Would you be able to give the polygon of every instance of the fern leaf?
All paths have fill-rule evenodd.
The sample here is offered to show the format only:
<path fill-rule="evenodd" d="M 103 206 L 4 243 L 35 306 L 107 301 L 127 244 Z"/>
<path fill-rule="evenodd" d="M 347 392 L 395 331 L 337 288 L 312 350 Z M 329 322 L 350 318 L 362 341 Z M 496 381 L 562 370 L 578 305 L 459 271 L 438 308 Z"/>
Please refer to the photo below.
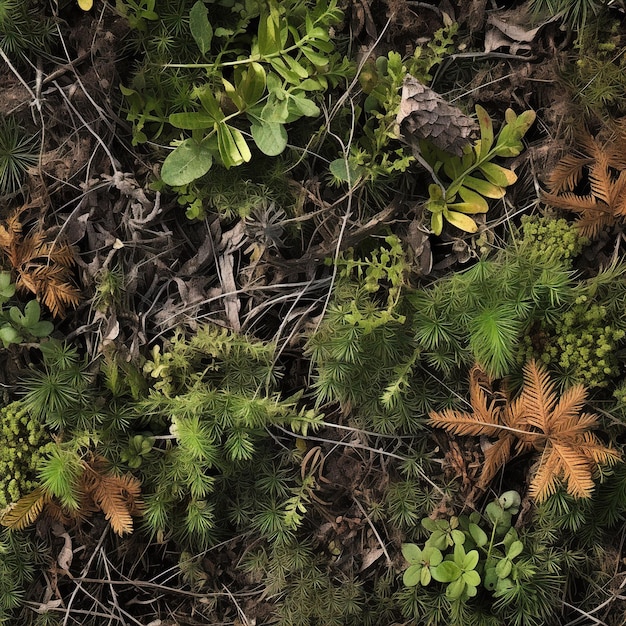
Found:
<path fill-rule="evenodd" d="M 545 501 L 548 497 L 556 492 L 560 484 L 559 477 L 561 471 L 559 455 L 553 450 L 548 452 L 544 451 L 529 487 L 529 496 L 539 502 Z"/>
<path fill-rule="evenodd" d="M 545 424 L 542 430 L 547 433 L 547 428 L 554 432 L 571 436 L 576 436 L 580 433 L 590 429 L 597 424 L 597 416 L 589 414 L 581 415 L 580 413 L 586 401 L 587 391 L 583 385 L 578 384 L 571 387 L 562 392 L 560 399 L 550 414 L 549 419 L 549 424 Z M 535 424 L 531 417 L 528 422 L 541 428 L 540 424 Z"/>
<path fill-rule="evenodd" d="M 553 454 L 558 454 L 560 461 L 560 466 L 562 470 L 563 478 L 567 485 L 567 490 L 569 494 L 576 498 L 585 498 L 590 497 L 594 487 L 594 483 L 592 477 L 592 472 L 588 458 L 574 447 L 552 442 Z"/>
<path fill-rule="evenodd" d="M 570 154 L 563 157 L 558 164 L 553 170 L 548 181 L 548 187 L 552 193 L 561 193 L 565 191 L 573 191 L 581 181 L 585 172 L 585 168 L 593 163 L 593 159 L 576 155 Z"/>
<path fill-rule="evenodd" d="M 140 491 L 140 483 L 136 478 L 126 475 L 121 477 L 109 475 L 103 476 L 98 474 L 99 478 L 96 482 L 96 487 L 92 493 L 95 502 L 101 508 L 115 533 L 119 535 L 132 532 L 133 528 L 133 522 L 130 510 L 129 501 L 134 501 L 138 499 Z"/>
<path fill-rule="evenodd" d="M 595 163 L 589 170 L 589 180 L 593 196 L 607 205 L 611 205 L 612 191 L 612 182 L 607 159 L 605 153 L 600 153 Z"/>
<path fill-rule="evenodd" d="M 485 423 L 484 416 L 477 413 L 470 413 L 459 411 L 452 409 L 445 409 L 440 412 L 431 412 L 429 415 L 430 421 L 433 426 L 445 429 L 449 432 L 459 435 L 484 435 L 497 437 L 501 430 L 497 423 Z"/>
<path fill-rule="evenodd" d="M 4 526 L 16 530 L 22 530 L 34 522 L 40 514 L 45 504 L 50 501 L 50 496 L 46 494 L 41 487 L 37 487 L 30 493 L 22 497 L 5 512 L 0 519 L 0 523 Z"/>
<path fill-rule="evenodd" d="M 507 433 L 487 448 L 485 452 L 484 464 L 477 486 L 484 489 L 493 479 L 501 468 L 510 460 L 512 448 L 513 436 Z"/>
<path fill-rule="evenodd" d="M 549 426 L 550 414 L 556 402 L 556 397 L 554 391 L 554 385 L 550 380 L 548 372 L 537 364 L 535 360 L 531 360 L 524 366 L 524 388 L 521 395 L 522 401 L 522 407 L 526 414 L 526 418 L 528 423 L 535 426 L 545 433 L 548 432 Z"/>

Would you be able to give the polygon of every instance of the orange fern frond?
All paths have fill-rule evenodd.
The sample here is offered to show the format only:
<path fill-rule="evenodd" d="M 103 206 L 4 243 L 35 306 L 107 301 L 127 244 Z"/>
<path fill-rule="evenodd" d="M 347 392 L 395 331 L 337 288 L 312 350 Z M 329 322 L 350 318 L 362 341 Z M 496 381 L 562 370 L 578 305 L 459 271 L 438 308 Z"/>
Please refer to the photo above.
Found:
<path fill-rule="evenodd" d="M 543 201 L 556 208 L 561 208 L 578 214 L 577 226 L 583 235 L 593 237 L 597 236 L 602 228 L 614 225 L 619 217 L 626 216 L 626 160 L 624 156 L 626 137 L 604 143 L 585 132 L 578 137 L 579 153 L 564 156 L 554 169 L 548 181 L 548 192 L 543 194 Z M 586 181 L 591 192 L 582 196 L 577 190 Z"/>
<path fill-rule="evenodd" d="M 44 505 L 50 501 L 50 497 L 41 487 L 37 487 L 30 493 L 23 496 L 3 513 L 0 519 L 0 523 L 5 527 L 16 530 L 22 530 L 33 523 L 40 514 L 43 509 Z"/>
<path fill-rule="evenodd" d="M 566 390 L 557 398 L 554 385 L 544 367 L 531 360 L 524 367 L 524 386 L 517 399 L 508 401 L 504 406 L 488 401 L 485 389 L 475 390 L 472 396 L 474 413 L 451 410 L 430 413 L 431 424 L 458 435 L 484 435 L 498 439 L 485 450 L 485 462 L 477 485 L 484 489 L 512 456 L 528 452 L 534 448 L 539 454 L 539 460 L 529 487 L 530 496 L 541 502 L 554 493 L 560 484 L 564 484 L 569 494 L 577 498 L 589 497 L 594 487 L 593 474 L 599 464 L 612 465 L 621 458 L 617 451 L 603 444 L 591 431 L 599 423 L 596 415 L 582 412 L 588 394 L 583 385 L 576 385 Z"/>

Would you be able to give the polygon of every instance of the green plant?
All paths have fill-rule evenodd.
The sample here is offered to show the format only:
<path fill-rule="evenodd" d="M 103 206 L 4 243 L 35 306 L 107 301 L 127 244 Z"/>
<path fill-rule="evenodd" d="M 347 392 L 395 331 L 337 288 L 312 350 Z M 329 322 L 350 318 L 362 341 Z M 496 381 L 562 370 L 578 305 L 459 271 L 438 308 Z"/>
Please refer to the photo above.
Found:
<path fill-rule="evenodd" d="M 365 63 L 359 75 L 359 80 L 366 97 L 362 106 L 365 119 L 357 140 L 350 146 L 349 155 L 331 161 L 329 169 L 336 182 L 348 182 L 354 185 L 359 179 L 373 183 L 381 179 L 388 182 L 407 170 L 415 160 L 399 143 L 396 119 L 402 98 L 401 91 L 407 73 L 426 85 L 432 81 L 431 71 L 455 50 L 454 39 L 458 30 L 458 23 L 453 23 L 436 31 L 431 40 L 424 45 L 416 47 L 410 58 L 404 60 L 399 53 L 394 51 Z"/>
<path fill-rule="evenodd" d="M 0 196 L 15 194 L 21 189 L 24 181 L 24 176 L 28 168 L 37 164 L 39 156 L 39 152 L 37 144 L 37 134 L 28 136 L 25 130 L 17 123 L 13 117 L 6 117 L 0 121 Z"/>
<path fill-rule="evenodd" d="M 139 471 L 143 478 L 146 506 L 145 527 L 158 537 L 171 533 L 184 544 L 207 546 L 213 541 L 224 516 L 238 527 L 250 524 L 263 536 L 277 542 L 288 540 L 302 523 L 312 482 L 305 475 L 299 482 L 284 474 L 289 465 L 286 459 L 281 462 L 271 460 L 267 446 L 267 429 L 277 424 L 305 433 L 319 422 L 316 412 L 299 407 L 299 396 L 281 398 L 276 392 L 275 346 L 259 342 L 213 327 L 204 327 L 188 339 L 178 333 L 163 351 L 155 349 L 143 369 L 155 382 L 148 397 L 136 404 L 136 409 L 147 421 L 153 446 L 141 456 Z M 264 489 L 260 488 L 260 481 L 267 481 Z M 249 472 L 253 463 L 256 472 Z"/>
<path fill-rule="evenodd" d="M 487 504 L 483 515 L 477 512 L 447 519 L 424 518 L 421 524 L 429 535 L 422 549 L 415 543 L 402 544 L 402 553 L 409 565 L 403 575 L 404 590 L 396 594 L 405 616 L 435 624 L 477 624 L 508 623 L 521 625 L 540 625 L 554 616 L 557 607 L 554 599 L 549 596 L 563 584 L 563 577 L 551 575 L 548 568 L 533 556 L 535 551 L 546 557 L 549 549 L 544 545 L 540 547 L 532 535 L 520 535 L 512 525 L 513 518 L 519 511 L 521 499 L 517 492 L 509 491 Z M 534 598 L 535 605 L 531 607 L 524 593 Z M 436 594 L 440 595 L 440 602 L 434 603 Z M 488 616 L 496 619 L 490 623 Z"/>
<path fill-rule="evenodd" d="M 0 49 L 14 61 L 19 63 L 28 58 L 36 51 L 40 54 L 49 54 L 52 49 L 58 34 L 53 19 L 46 15 L 39 2 L 31 0 L 22 2 L 15 0 L 1 0 L 0 5 Z"/>
<path fill-rule="evenodd" d="M 252 157 L 247 137 L 251 137 L 254 144 L 264 155 L 277 156 L 287 147 L 287 125 L 303 117 L 317 117 L 321 112 L 311 95 L 327 89 L 351 72 L 349 64 L 336 53 L 327 30 L 342 17 L 335 1 L 328 3 L 320 1 L 310 10 L 290 10 L 289 6 L 272 2 L 261 5 L 257 34 L 245 43 L 237 31 L 218 44 L 218 29 L 209 22 L 207 10 L 203 3 L 197 2 L 189 12 L 189 29 L 202 57 L 214 50 L 216 60 L 211 63 L 167 63 L 171 69 L 204 69 L 204 83 L 193 88 L 189 105 L 183 111 L 170 113 L 166 121 L 177 129 L 191 131 L 191 137 L 175 141 L 176 148 L 164 161 L 161 174 L 164 182 L 172 186 L 186 185 L 203 176 L 216 160 L 226 168 L 240 166 Z M 132 106 L 152 109 L 137 90 L 125 89 L 123 93 L 134 100 Z M 242 54 L 241 44 L 248 47 L 248 55 Z M 142 127 L 146 118 L 139 116 L 138 121 Z M 252 10 L 247 20 L 256 16 Z"/>
<path fill-rule="evenodd" d="M 49 434 L 40 421 L 32 417 L 22 402 L 17 401 L 5 406 L 0 409 L 0 429 L 2 433 L 3 446 L 0 450 L 0 503 L 0 510 L 17 501 L 24 495 L 34 489 L 37 483 L 37 477 L 36 473 L 41 460 L 50 450 L 53 444 Z"/>
<path fill-rule="evenodd" d="M 7 310 L 2 306 L 11 300 L 15 292 L 15 286 L 11 281 L 11 276 L 9 272 L 0 272 L 0 340 L 5 348 L 13 344 L 19 344 L 28 339 L 39 339 L 47 336 L 55 329 L 51 322 L 40 319 L 41 311 L 39 303 L 35 300 L 28 301 L 24 307 L 23 311 L 17 306 L 12 306 Z"/>
<path fill-rule="evenodd" d="M 509 108 L 505 115 L 505 124 L 495 138 L 492 120 L 488 114 L 480 105 L 476 105 L 476 111 L 480 127 L 480 138 L 460 156 L 447 153 L 423 141 L 420 145 L 422 155 L 436 177 L 436 183 L 429 185 L 429 197 L 425 206 L 431 213 L 431 230 L 438 235 L 442 232 L 444 220 L 467 232 L 476 232 L 478 227 L 469 215 L 488 212 L 487 198 L 502 198 L 505 194 L 505 188 L 517 181 L 517 177 L 511 170 L 491 162 L 495 157 L 510 157 L 519 155 L 523 149 L 522 139 L 535 120 L 535 111 L 526 111 L 518 116 Z M 443 172 L 452 182 L 445 184 L 438 178 Z"/>

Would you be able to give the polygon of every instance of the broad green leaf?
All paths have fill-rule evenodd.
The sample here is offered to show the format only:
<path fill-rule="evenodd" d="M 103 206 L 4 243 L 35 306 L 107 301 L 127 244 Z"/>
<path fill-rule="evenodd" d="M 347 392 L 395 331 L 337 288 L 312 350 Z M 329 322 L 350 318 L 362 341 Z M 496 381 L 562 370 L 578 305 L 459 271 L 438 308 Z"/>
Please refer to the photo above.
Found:
<path fill-rule="evenodd" d="M 432 576 L 429 567 L 422 567 L 420 574 L 420 583 L 423 587 L 427 586 L 430 582 L 432 578 Z"/>
<path fill-rule="evenodd" d="M 273 70 L 278 74 L 286 81 L 292 85 L 298 85 L 301 80 L 297 73 L 290 69 L 283 60 L 279 57 L 274 57 L 270 59 L 270 63 Z"/>
<path fill-rule="evenodd" d="M 272 122 L 267 122 L 261 119 L 259 123 L 255 121 L 251 126 L 251 134 L 255 143 L 261 152 L 269 156 L 275 156 L 283 152 L 287 145 L 288 139 L 287 132 L 283 124 Z"/>
<path fill-rule="evenodd" d="M 53 332 L 54 326 L 51 322 L 43 320 L 33 325 L 28 328 L 28 332 L 35 337 L 45 337 L 49 335 Z"/>
<path fill-rule="evenodd" d="M 479 560 L 479 556 L 478 551 L 474 550 L 470 550 L 465 556 L 463 563 L 463 569 L 467 571 L 468 570 L 473 570 L 477 565 Z"/>
<path fill-rule="evenodd" d="M 444 212 L 445 219 L 454 226 L 466 232 L 473 233 L 478 230 L 477 224 L 466 214 L 448 210 Z"/>
<path fill-rule="evenodd" d="M 266 73 L 264 67 L 260 64 L 256 62 L 252 62 L 245 71 L 238 75 L 238 80 L 236 80 L 237 90 L 248 107 L 257 103 L 264 96 L 266 85 Z"/>
<path fill-rule="evenodd" d="M 299 94 L 300 95 L 290 95 L 290 104 L 293 104 L 299 113 L 304 116 L 311 117 L 318 117 L 321 113 L 317 104 L 304 96 Z"/>
<path fill-rule="evenodd" d="M 506 187 L 517 182 L 517 175 L 511 170 L 490 162 L 486 162 L 479 167 L 480 170 L 489 182 L 501 187 Z"/>
<path fill-rule="evenodd" d="M 480 156 L 483 158 L 487 156 L 493 145 L 494 139 L 493 125 L 490 117 L 486 110 L 481 105 L 476 105 L 475 109 L 476 111 L 480 129 Z"/>
<path fill-rule="evenodd" d="M 463 180 L 463 186 L 474 190 L 483 196 L 488 198 L 497 199 L 504 197 L 506 190 L 502 187 L 482 179 L 471 176 L 465 176 Z"/>
<path fill-rule="evenodd" d="M 436 236 L 440 235 L 443 229 L 443 216 L 442 212 L 437 212 L 432 214 L 431 221 L 431 229 Z"/>
<path fill-rule="evenodd" d="M 297 60 L 287 55 L 286 54 L 283 58 L 289 66 L 291 70 L 299 76 L 301 80 L 308 78 L 309 74 L 308 70 L 301 65 Z"/>
<path fill-rule="evenodd" d="M 410 563 L 413 564 L 422 563 L 422 551 L 416 544 L 412 543 L 407 543 L 402 545 L 401 549 L 403 557 Z"/>
<path fill-rule="evenodd" d="M 445 594 L 448 598 L 452 600 L 456 600 L 460 598 L 465 590 L 466 584 L 462 578 L 458 578 L 450 583 L 447 587 Z"/>
<path fill-rule="evenodd" d="M 455 545 L 462 545 L 465 541 L 466 537 L 464 533 L 460 530 L 452 530 L 451 535 L 452 535 L 452 539 Z"/>
<path fill-rule="evenodd" d="M 403 585 L 410 587 L 415 586 L 420 582 L 421 576 L 421 572 L 425 569 L 429 571 L 420 564 L 416 564 L 411 566 L 403 573 Z"/>
<path fill-rule="evenodd" d="M 476 596 L 478 591 L 476 586 L 468 584 L 467 581 L 465 581 L 467 585 L 465 591 L 468 597 L 474 597 Z"/>
<path fill-rule="evenodd" d="M 218 148 L 220 157 L 222 159 L 223 165 L 227 168 L 240 166 L 242 164 L 249 161 L 251 157 L 251 153 L 247 144 L 240 131 L 224 123 L 220 123 L 217 127 Z"/>
<path fill-rule="evenodd" d="M 314 65 L 319 68 L 323 68 L 329 64 L 329 58 L 307 46 L 301 47 L 301 51 L 307 58 Z"/>
<path fill-rule="evenodd" d="M 363 170 L 363 168 L 358 165 L 351 162 L 350 159 L 339 158 L 332 161 L 329 165 L 329 170 L 334 177 L 341 181 L 354 185 L 361 175 Z"/>
<path fill-rule="evenodd" d="M 522 553 L 524 548 L 524 544 L 520 541 L 514 541 L 509 547 L 507 551 L 507 557 L 510 559 L 514 559 Z"/>
<path fill-rule="evenodd" d="M 478 194 L 465 188 L 461 188 L 460 194 L 465 202 L 447 204 L 447 208 L 460 212 L 470 214 L 484 213 L 488 211 L 488 205 L 485 199 Z"/>
<path fill-rule="evenodd" d="M 24 315 L 23 324 L 27 327 L 33 326 L 39 322 L 41 313 L 41 308 L 39 302 L 36 300 L 31 300 L 24 306 Z"/>
<path fill-rule="evenodd" d="M 7 347 L 12 344 L 17 344 L 21 342 L 22 338 L 20 334 L 13 327 L 8 324 L 0 327 L 0 341 L 2 341 L 4 347 Z"/>
<path fill-rule="evenodd" d="M 488 536 L 478 525 L 474 523 L 469 523 L 469 532 L 477 547 L 482 547 L 488 543 Z"/>
<path fill-rule="evenodd" d="M 259 54 L 264 57 L 278 53 L 281 49 L 281 36 L 280 11 L 277 2 L 271 0 L 267 4 L 267 8 L 264 7 L 259 22 L 257 42 L 258 46 Z"/>
<path fill-rule="evenodd" d="M 289 108 L 287 99 L 278 99 L 273 92 L 262 110 L 260 116 L 263 121 L 268 122 L 280 123 L 282 124 L 286 123 L 289 117 Z"/>
<path fill-rule="evenodd" d="M 443 556 L 440 550 L 434 547 L 426 547 L 422 552 L 422 557 L 423 561 L 428 563 L 432 567 L 439 565 L 443 560 Z"/>
<path fill-rule="evenodd" d="M 202 54 L 205 55 L 210 49 L 213 36 L 213 30 L 208 18 L 208 10 L 203 1 L 198 0 L 191 9 L 189 15 L 189 22 L 191 33 Z"/>
<path fill-rule="evenodd" d="M 169 116 L 169 123 L 176 128 L 191 130 L 212 129 L 216 121 L 215 118 L 208 114 L 203 112 L 183 112 L 181 113 L 174 113 Z"/>
<path fill-rule="evenodd" d="M 224 87 L 225 94 L 233 103 L 239 112 L 243 111 L 247 107 L 243 99 L 240 94 L 232 83 L 224 78 L 222 78 L 222 82 Z"/>
<path fill-rule="evenodd" d="M 191 138 L 184 141 L 172 152 L 168 155 L 163 164 L 161 171 L 161 177 L 165 183 L 171 186 L 180 186 L 185 185 L 199 178 L 209 171 L 213 161 L 212 153 L 208 149 L 206 141 L 199 142 L 195 139 Z"/>
<path fill-rule="evenodd" d="M 496 566 L 496 573 L 499 578 L 504 578 L 508 577 L 512 569 L 512 565 L 509 559 L 506 558 L 499 561 Z"/>
<path fill-rule="evenodd" d="M 211 88 L 207 85 L 194 90 L 194 94 L 198 97 L 205 111 L 217 121 L 223 120 L 225 116 Z"/>
<path fill-rule="evenodd" d="M 498 580 L 498 576 L 497 576 L 495 567 L 485 568 L 484 585 L 487 590 L 491 591 L 495 589 Z"/>
<path fill-rule="evenodd" d="M 444 561 L 435 567 L 431 568 L 432 577 L 439 582 L 451 582 L 458 579 L 461 575 L 462 571 L 456 563 L 452 561 Z"/>

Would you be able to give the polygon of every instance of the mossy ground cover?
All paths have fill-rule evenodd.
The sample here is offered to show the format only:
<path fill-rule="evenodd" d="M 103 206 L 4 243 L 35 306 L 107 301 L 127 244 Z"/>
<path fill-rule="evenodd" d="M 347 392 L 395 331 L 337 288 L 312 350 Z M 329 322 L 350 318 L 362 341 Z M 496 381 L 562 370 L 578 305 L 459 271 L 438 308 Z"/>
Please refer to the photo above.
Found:
<path fill-rule="evenodd" d="M 201 624 L 547 626 L 625 624 L 626 416 L 626 269 L 623 227 L 626 205 L 623 2 L 538 2 L 499 5 L 470 0 L 437 3 L 402 0 L 138 0 L 96 1 L 0 0 L 0 385 L 0 622 L 22 626 L 99 625 L 190 626 Z"/>

